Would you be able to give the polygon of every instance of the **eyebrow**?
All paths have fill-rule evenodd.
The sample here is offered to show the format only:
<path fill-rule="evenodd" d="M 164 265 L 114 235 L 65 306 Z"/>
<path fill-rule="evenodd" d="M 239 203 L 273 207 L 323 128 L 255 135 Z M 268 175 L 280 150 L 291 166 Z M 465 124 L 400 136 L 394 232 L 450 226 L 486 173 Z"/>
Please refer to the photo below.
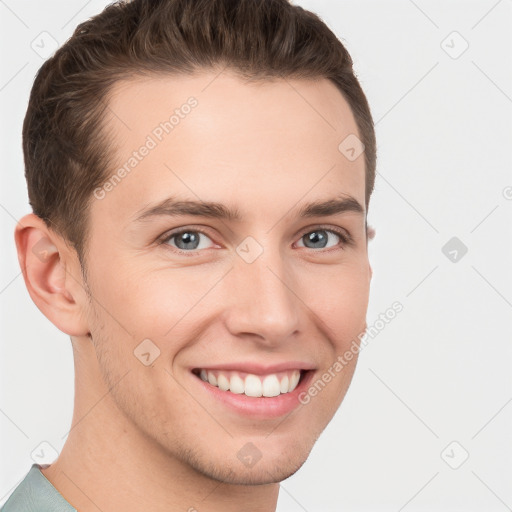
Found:
<path fill-rule="evenodd" d="M 152 217 L 161 216 L 167 216 L 176 217 L 188 215 L 207 218 L 220 219 L 231 221 L 242 221 L 242 214 L 238 208 L 231 208 L 221 203 L 210 201 L 180 200 L 174 197 L 169 197 L 158 203 L 145 209 L 138 211 L 134 222 L 140 222 Z M 308 203 L 302 206 L 298 212 L 298 217 L 305 218 L 328 216 L 350 212 L 365 214 L 365 209 L 354 197 L 348 196 Z"/>

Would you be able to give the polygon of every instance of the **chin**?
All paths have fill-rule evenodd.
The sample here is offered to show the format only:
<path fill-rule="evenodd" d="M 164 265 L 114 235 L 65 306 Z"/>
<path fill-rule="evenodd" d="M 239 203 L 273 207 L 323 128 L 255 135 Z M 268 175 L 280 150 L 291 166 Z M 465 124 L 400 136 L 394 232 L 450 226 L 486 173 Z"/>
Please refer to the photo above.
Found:
<path fill-rule="evenodd" d="M 233 485 L 262 485 L 282 482 L 297 472 L 306 461 L 313 446 L 307 447 L 303 445 L 294 449 L 283 451 L 277 450 L 273 453 L 262 453 L 251 461 L 244 463 L 242 450 L 234 452 L 234 457 L 227 457 L 232 448 L 226 445 L 226 450 L 212 461 L 211 454 L 201 454 L 195 451 L 191 450 L 181 454 L 182 461 L 199 473 L 215 481 Z M 250 448 L 247 453 L 252 453 Z"/>
<path fill-rule="evenodd" d="M 234 485 L 262 485 L 279 483 L 285 480 L 297 472 L 307 460 L 307 456 L 297 463 L 296 461 L 270 461 L 266 463 L 259 461 L 253 468 L 240 467 L 240 465 L 233 466 L 232 464 L 227 465 L 222 469 L 217 467 L 212 471 L 206 471 L 202 472 L 206 476 L 219 482 Z"/>

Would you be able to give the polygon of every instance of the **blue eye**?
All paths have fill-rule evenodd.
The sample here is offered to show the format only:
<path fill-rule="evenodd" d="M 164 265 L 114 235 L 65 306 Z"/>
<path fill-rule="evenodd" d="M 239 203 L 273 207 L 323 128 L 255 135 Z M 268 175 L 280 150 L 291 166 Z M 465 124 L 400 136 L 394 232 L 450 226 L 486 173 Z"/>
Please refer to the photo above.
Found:
<path fill-rule="evenodd" d="M 164 245 L 180 255 L 189 256 L 197 256 L 200 251 L 206 249 L 214 246 L 212 239 L 203 230 L 196 228 L 183 228 L 165 235 L 161 238 L 159 243 Z M 353 243 L 349 234 L 341 229 L 337 229 L 319 227 L 315 229 L 308 228 L 308 231 L 304 232 L 299 239 L 299 241 L 305 240 L 307 245 L 299 246 L 309 249 L 329 249 L 337 246 L 341 249 L 345 246 Z M 334 245 L 328 245 L 329 239 L 329 235 L 335 235 Z M 211 240 L 212 245 L 208 248 L 208 243 L 201 239 Z"/>
<path fill-rule="evenodd" d="M 304 245 L 308 248 L 318 249 L 317 248 L 323 249 L 327 247 L 328 239 L 328 234 L 333 234 L 340 240 L 345 244 L 348 243 L 346 236 L 340 232 L 334 230 L 328 229 L 319 228 L 312 231 L 309 231 L 300 238 L 301 241 L 305 240 L 307 244 L 312 244 L 310 245 Z M 335 242 L 334 246 L 338 245 Z"/>
<path fill-rule="evenodd" d="M 201 237 L 205 237 L 211 240 L 204 232 L 196 229 L 185 229 L 178 232 L 171 233 L 161 241 L 166 244 L 175 238 L 175 247 L 171 246 L 171 248 L 175 248 L 181 253 L 189 252 L 201 249 L 205 249 L 204 244 L 201 244 Z"/>

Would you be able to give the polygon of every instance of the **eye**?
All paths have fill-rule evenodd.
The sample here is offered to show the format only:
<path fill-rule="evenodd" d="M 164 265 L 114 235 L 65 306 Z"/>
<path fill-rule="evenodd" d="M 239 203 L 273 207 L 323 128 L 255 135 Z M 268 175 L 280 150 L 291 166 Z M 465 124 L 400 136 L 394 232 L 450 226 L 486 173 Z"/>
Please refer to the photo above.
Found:
<path fill-rule="evenodd" d="M 342 241 L 341 246 L 350 244 L 350 239 L 348 235 L 340 230 L 336 229 L 330 229 L 319 227 L 311 231 L 306 232 L 301 236 L 300 241 L 305 240 L 305 247 L 313 249 L 324 249 L 334 246 L 328 246 L 328 235 L 335 235 L 335 243 L 337 239 Z M 339 245 L 339 242 L 333 245 Z"/>
<path fill-rule="evenodd" d="M 182 255 L 189 256 L 195 256 L 202 250 L 214 247 L 213 241 L 203 230 L 196 228 L 182 228 L 182 229 L 169 233 L 163 235 L 159 241 L 159 243 L 167 246 L 172 250 Z M 348 233 L 340 229 L 317 227 L 318 228 L 304 232 L 299 239 L 299 243 L 304 239 L 306 244 L 301 246 L 309 249 L 324 249 L 339 246 L 340 249 L 352 243 L 352 239 Z M 328 245 L 329 239 L 329 235 L 334 235 L 334 245 Z M 213 245 L 208 246 L 208 242 L 204 240 L 209 240 Z"/>
<path fill-rule="evenodd" d="M 207 243 L 205 247 L 204 241 L 201 238 L 207 239 L 211 241 L 211 238 L 203 231 L 196 229 L 182 229 L 182 230 L 168 234 L 160 241 L 160 243 L 169 245 L 178 252 L 182 254 L 191 253 L 192 256 L 194 250 L 195 251 L 208 248 Z M 169 243 L 174 240 L 175 240 L 174 244 Z"/>

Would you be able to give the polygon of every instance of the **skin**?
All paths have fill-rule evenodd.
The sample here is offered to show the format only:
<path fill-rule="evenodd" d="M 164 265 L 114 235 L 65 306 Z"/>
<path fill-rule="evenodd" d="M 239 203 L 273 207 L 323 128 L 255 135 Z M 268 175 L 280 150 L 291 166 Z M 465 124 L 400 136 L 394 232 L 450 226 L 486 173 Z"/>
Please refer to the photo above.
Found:
<path fill-rule="evenodd" d="M 364 212 L 300 219 L 296 213 L 303 203 L 342 196 L 353 198 L 365 206 L 364 155 L 350 162 L 337 148 L 346 135 L 359 133 L 352 112 L 337 88 L 329 80 L 278 80 L 247 84 L 231 73 L 203 71 L 193 76 L 161 77 L 118 83 L 108 103 L 113 115 L 107 119 L 117 163 L 120 167 L 163 119 L 193 95 L 199 103 L 105 198 L 91 200 L 86 282 L 82 277 L 76 254 L 65 241 L 32 213 L 22 218 L 14 234 L 29 295 L 45 316 L 72 338 L 75 366 L 75 404 L 71 429 L 58 459 L 42 472 L 73 506 L 82 512 L 122 510 L 126 512 L 188 510 L 274 512 L 280 483 L 299 469 L 344 398 L 356 366 L 355 358 L 314 398 L 285 417 L 258 420 L 235 413 L 204 392 L 189 368 L 239 361 L 276 362 L 296 360 L 312 363 L 317 380 L 365 329 L 371 275 Z M 239 209 L 243 221 L 162 216 L 139 223 L 132 221 L 139 211 L 171 195 L 187 199 L 216 201 Z M 159 245 L 154 240 L 172 229 L 191 226 L 206 229 L 194 257 L 177 254 L 177 238 Z M 325 248 L 311 248 L 304 236 L 319 227 L 345 229 L 355 241 L 347 246 L 331 231 Z M 151 339 L 161 354 L 147 367 L 133 353 L 143 339 Z M 263 253 L 249 264 L 235 250 L 248 235 L 261 245 Z M 257 447 L 262 457 L 252 468 L 241 463 L 236 454 L 249 442 Z M 49 253 L 40 259 L 32 249 L 44 237 Z"/>

